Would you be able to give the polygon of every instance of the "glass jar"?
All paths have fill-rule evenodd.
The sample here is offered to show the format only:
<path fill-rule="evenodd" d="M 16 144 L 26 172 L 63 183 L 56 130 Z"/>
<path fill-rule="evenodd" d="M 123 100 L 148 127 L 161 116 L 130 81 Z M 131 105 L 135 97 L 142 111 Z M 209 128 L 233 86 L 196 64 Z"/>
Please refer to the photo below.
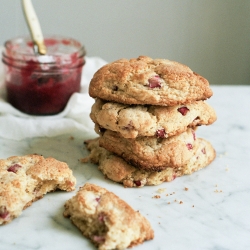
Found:
<path fill-rule="evenodd" d="M 72 94 L 80 91 L 82 69 L 85 62 L 84 57 L 86 53 L 84 47 L 77 41 L 71 38 L 67 38 L 58 36 L 44 37 L 44 39 L 47 50 L 46 55 L 35 55 L 33 47 L 33 43 L 29 37 L 21 37 L 6 41 L 2 56 L 2 60 L 4 64 L 5 79 L 5 83 L 7 91 L 7 98 L 8 102 L 21 111 L 33 115 L 50 115 L 59 113 L 63 110 Z"/>

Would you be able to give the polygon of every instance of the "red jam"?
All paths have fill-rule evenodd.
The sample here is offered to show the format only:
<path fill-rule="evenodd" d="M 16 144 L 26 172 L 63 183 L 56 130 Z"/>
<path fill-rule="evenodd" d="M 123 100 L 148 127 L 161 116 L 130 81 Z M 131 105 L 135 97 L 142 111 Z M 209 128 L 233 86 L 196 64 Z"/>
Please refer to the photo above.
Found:
<path fill-rule="evenodd" d="M 33 43 L 27 38 L 18 38 L 5 42 L 5 49 L 3 53 L 3 61 L 5 65 L 5 82 L 7 90 L 7 94 L 8 102 L 21 111 L 33 115 L 51 115 L 61 112 L 65 107 L 72 94 L 80 91 L 81 76 L 84 63 L 85 50 L 79 42 L 69 38 L 55 37 L 45 38 L 45 44 L 47 48 L 47 55 L 35 55 L 33 48 Z"/>

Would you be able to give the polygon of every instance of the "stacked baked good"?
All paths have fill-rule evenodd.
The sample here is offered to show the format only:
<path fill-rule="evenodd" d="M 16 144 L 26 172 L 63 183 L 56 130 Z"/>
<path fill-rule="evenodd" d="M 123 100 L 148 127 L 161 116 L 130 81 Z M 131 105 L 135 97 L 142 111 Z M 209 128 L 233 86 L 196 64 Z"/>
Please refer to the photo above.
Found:
<path fill-rule="evenodd" d="M 128 187 L 136 186 L 141 187 L 145 185 L 157 185 L 165 181 L 170 181 L 181 175 L 190 174 L 210 164 L 214 159 L 216 154 L 211 144 L 203 138 L 196 138 L 195 132 L 200 125 L 209 125 L 216 121 L 216 114 L 213 108 L 204 101 L 213 95 L 208 81 L 185 65 L 165 59 L 153 59 L 145 56 L 141 56 L 135 59 L 122 59 L 106 65 L 97 71 L 90 82 L 89 95 L 95 99 L 90 116 L 95 124 L 95 130 L 100 136 L 95 139 L 86 141 L 87 147 L 90 151 L 90 161 L 99 164 L 99 168 L 107 177 Z"/>

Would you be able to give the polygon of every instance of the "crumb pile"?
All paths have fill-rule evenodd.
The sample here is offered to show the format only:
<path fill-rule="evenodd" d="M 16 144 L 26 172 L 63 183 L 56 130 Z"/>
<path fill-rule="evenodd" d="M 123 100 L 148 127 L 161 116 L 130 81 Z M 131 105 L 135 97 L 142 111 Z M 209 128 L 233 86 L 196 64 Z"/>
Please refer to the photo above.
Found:
<path fill-rule="evenodd" d="M 106 177 L 127 187 L 141 187 L 145 185 L 157 185 L 166 181 L 171 181 L 180 176 L 192 173 L 209 165 L 214 159 L 216 155 L 214 148 L 207 140 L 196 137 L 197 126 L 210 125 L 215 122 L 217 118 L 214 109 L 204 101 L 211 97 L 213 93 L 207 80 L 193 71 L 185 65 L 165 59 L 153 59 L 145 56 L 141 56 L 135 59 L 122 59 L 111 63 L 104 66 L 95 73 L 90 83 L 89 95 L 96 100 L 91 109 L 90 117 L 95 124 L 95 131 L 99 134 L 98 138 L 85 141 L 86 145 L 90 152 L 89 160 L 94 163 L 99 164 L 99 168 Z"/>

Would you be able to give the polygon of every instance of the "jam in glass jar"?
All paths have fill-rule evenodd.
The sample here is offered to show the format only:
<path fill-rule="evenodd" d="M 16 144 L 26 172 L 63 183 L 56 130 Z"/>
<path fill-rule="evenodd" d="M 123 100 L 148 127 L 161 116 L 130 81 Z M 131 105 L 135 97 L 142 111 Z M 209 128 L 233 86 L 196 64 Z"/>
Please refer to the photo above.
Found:
<path fill-rule="evenodd" d="M 7 93 L 7 101 L 22 112 L 34 115 L 52 115 L 61 112 L 65 107 L 72 94 L 80 91 L 82 69 L 85 62 L 84 57 L 86 53 L 84 47 L 77 41 L 71 38 L 67 38 L 58 36 L 44 37 L 44 39 L 47 50 L 46 55 L 39 55 L 34 53 L 33 43 L 29 37 L 20 37 L 5 42 L 2 58 L 4 64 L 5 82 Z"/>

